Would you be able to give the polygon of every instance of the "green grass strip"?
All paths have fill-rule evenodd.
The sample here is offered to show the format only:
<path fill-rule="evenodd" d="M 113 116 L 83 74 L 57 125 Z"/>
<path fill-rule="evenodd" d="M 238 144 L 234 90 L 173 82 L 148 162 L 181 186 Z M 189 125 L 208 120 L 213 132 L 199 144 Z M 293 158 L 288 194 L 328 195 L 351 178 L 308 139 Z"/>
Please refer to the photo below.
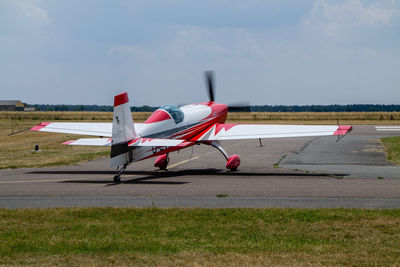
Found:
<path fill-rule="evenodd" d="M 230 264 L 232 259 L 241 264 L 257 264 L 257 260 L 268 261 L 272 264 L 302 264 L 306 263 L 344 265 L 350 261 L 358 265 L 370 264 L 385 265 L 400 264 L 400 210 L 323 209 L 181 209 L 135 208 L 59 208 L 55 209 L 26 209 L 10 210 L 0 209 L 0 264 L 40 264 L 45 263 L 114 264 L 156 264 L 165 263 L 185 265 L 194 263 L 190 260 L 196 258 L 199 264 Z"/>

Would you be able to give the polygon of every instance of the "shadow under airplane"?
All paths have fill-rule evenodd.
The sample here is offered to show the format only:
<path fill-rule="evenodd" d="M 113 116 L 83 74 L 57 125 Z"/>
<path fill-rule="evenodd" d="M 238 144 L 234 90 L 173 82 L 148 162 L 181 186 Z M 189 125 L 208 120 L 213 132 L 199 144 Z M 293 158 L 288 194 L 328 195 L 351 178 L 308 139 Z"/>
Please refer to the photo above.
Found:
<path fill-rule="evenodd" d="M 123 174 L 130 180 L 121 181 L 122 184 L 155 184 L 178 185 L 189 183 L 190 182 L 166 181 L 150 181 L 156 179 L 190 176 L 203 176 L 233 177 L 237 177 L 243 179 L 243 177 L 262 177 L 267 178 L 279 176 L 292 177 L 295 179 L 305 179 L 321 177 L 342 177 L 350 174 L 310 173 L 299 173 L 261 172 L 251 172 L 229 171 L 219 169 L 210 168 L 206 169 L 193 169 L 174 171 L 127 171 Z M 57 171 L 47 170 L 45 171 L 33 171 L 28 173 L 35 174 L 58 174 L 81 175 L 85 175 L 114 174 L 114 171 L 89 171 Z M 81 179 L 76 181 L 72 176 L 70 180 L 64 180 L 59 183 L 103 184 L 101 183 L 115 185 L 110 178 L 110 180 L 88 180 Z M 141 175 L 144 177 L 133 178 L 135 179 L 129 179 L 129 175 Z"/>

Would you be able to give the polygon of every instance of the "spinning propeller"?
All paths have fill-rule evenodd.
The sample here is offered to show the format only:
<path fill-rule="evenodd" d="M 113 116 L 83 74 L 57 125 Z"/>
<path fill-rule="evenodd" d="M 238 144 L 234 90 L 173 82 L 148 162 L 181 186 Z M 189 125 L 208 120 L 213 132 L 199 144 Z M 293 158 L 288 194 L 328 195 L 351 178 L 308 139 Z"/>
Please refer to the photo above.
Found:
<path fill-rule="evenodd" d="M 206 71 L 204 72 L 206 84 L 208 91 L 209 97 L 209 101 L 213 102 L 215 101 L 214 92 L 214 72 L 212 71 Z M 230 105 L 228 105 L 228 111 L 231 112 L 250 112 L 250 107 L 249 102 L 240 102 Z"/>
<path fill-rule="evenodd" d="M 212 71 L 205 71 L 205 73 L 206 85 L 208 86 L 209 100 L 213 102 L 215 101 L 214 96 L 214 72 Z"/>

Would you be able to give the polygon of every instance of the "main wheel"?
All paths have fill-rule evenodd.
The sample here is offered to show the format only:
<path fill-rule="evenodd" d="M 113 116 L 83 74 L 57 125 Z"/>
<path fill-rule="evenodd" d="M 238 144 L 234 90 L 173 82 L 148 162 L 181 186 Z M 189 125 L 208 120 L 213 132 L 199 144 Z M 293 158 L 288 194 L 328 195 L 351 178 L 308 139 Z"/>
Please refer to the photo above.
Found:
<path fill-rule="evenodd" d="M 229 157 L 226 165 L 226 168 L 231 170 L 232 171 L 236 171 L 239 166 L 241 162 L 240 160 L 240 156 L 238 155 L 231 155 L 233 156 Z"/>
<path fill-rule="evenodd" d="M 120 183 L 120 175 L 115 175 L 114 177 L 114 181 L 116 184 Z"/>

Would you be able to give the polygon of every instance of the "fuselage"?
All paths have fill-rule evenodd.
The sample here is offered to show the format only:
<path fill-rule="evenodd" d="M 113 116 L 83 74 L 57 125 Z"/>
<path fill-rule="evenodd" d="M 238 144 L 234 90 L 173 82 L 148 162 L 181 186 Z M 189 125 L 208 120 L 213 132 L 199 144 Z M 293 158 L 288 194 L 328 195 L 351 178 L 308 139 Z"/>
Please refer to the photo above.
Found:
<path fill-rule="evenodd" d="M 138 130 L 138 134 L 142 137 L 157 138 L 165 138 L 191 140 L 191 139 L 204 130 L 216 123 L 224 123 L 226 119 L 228 110 L 227 105 L 211 102 L 207 102 L 203 103 L 193 104 L 183 106 L 179 108 L 170 105 L 161 107 L 154 112 L 152 114 Z"/>
<path fill-rule="evenodd" d="M 150 117 L 137 130 L 139 137 L 152 138 L 179 139 L 188 140 L 186 141 L 196 140 L 196 137 L 211 127 L 216 123 L 224 123 L 226 119 L 228 111 L 228 107 L 224 104 L 214 103 L 216 102 L 208 102 L 186 105 L 179 108 L 169 105 L 161 107 L 152 113 Z M 138 161 L 147 158 L 156 156 L 188 147 L 193 145 L 193 143 L 188 143 L 188 145 L 179 147 L 156 147 L 146 148 L 142 147 L 132 149 L 132 161 Z"/>

